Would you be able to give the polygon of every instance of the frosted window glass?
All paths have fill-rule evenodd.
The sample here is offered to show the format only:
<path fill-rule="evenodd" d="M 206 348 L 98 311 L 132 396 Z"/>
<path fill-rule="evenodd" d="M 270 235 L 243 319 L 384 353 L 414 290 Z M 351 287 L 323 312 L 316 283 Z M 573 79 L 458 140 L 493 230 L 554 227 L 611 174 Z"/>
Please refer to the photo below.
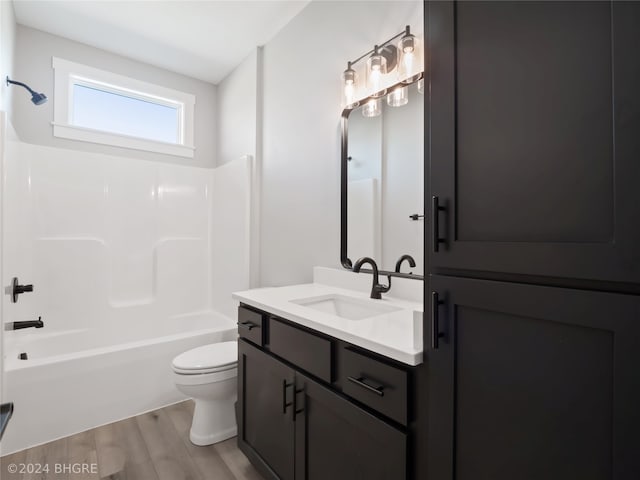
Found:
<path fill-rule="evenodd" d="M 86 128 L 175 144 L 179 143 L 178 134 L 178 108 L 159 104 L 82 85 L 73 84 L 73 125 Z"/>

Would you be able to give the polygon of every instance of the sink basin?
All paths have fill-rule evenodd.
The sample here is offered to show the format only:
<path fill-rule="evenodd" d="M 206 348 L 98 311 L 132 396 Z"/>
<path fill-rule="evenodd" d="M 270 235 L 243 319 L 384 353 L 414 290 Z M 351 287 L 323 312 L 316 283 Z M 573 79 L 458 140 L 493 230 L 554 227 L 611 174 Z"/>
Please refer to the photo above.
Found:
<path fill-rule="evenodd" d="M 382 300 L 371 300 L 355 298 L 336 294 L 327 295 L 297 299 L 291 301 L 293 303 L 317 310 L 318 311 L 331 314 L 349 320 L 361 320 L 388 313 L 401 310 L 400 308 L 382 303 Z"/>

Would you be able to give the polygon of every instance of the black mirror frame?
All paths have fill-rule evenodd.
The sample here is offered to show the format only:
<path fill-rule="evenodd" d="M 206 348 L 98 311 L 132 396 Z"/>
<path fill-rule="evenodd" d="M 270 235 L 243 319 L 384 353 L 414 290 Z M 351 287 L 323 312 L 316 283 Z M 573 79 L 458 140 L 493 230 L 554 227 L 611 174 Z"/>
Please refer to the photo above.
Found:
<path fill-rule="evenodd" d="M 342 266 L 346 269 L 352 270 L 353 262 L 349 259 L 347 250 L 348 228 L 348 140 L 348 119 L 350 115 L 356 108 L 374 98 L 383 98 L 387 95 L 373 95 L 363 99 L 355 106 L 351 108 L 346 108 L 342 111 L 341 118 L 341 227 L 340 250 L 340 261 Z M 392 271 L 379 270 L 379 275 L 402 278 L 406 278 L 418 280 L 424 280 L 424 275 L 418 275 L 410 273 L 404 273 Z M 424 78 L 424 73 L 417 74 L 412 81 L 408 83 L 401 81 L 388 88 L 387 91 L 391 91 L 398 86 L 408 86 L 413 84 Z M 371 269 L 362 269 L 361 272 L 372 273 Z"/>

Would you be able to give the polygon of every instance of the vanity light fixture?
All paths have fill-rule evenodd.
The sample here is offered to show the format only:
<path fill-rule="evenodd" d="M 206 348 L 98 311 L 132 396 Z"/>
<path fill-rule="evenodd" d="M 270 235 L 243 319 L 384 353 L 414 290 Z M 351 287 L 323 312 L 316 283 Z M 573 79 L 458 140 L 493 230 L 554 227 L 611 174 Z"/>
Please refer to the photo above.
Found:
<path fill-rule="evenodd" d="M 408 24 L 404 30 L 382 43 L 376 45 L 369 51 L 354 60 L 348 61 L 347 68 L 342 75 L 342 98 L 344 107 L 351 109 L 359 106 L 359 99 L 370 97 L 383 97 L 387 92 L 386 86 L 397 82 L 384 77 L 394 72 L 398 75 L 398 80 L 408 84 L 413 83 L 421 72 L 421 65 L 418 39 L 412 33 Z M 361 87 L 358 82 L 358 75 L 354 66 L 366 57 L 366 66 L 364 70 L 365 84 Z M 402 97 L 407 93 L 397 92 L 398 100 L 389 100 L 389 105 L 396 101 L 398 106 L 406 104 Z M 371 104 L 370 112 L 376 111 Z M 397 45 L 393 42 L 400 39 Z"/>

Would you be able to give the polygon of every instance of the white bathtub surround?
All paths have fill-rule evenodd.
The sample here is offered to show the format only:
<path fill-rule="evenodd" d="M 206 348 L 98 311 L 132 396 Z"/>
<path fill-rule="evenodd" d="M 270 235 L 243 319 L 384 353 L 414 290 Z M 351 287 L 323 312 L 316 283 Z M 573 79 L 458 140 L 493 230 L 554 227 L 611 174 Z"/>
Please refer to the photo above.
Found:
<path fill-rule="evenodd" d="M 101 328 L 118 319 L 136 322 L 210 310 L 210 270 L 209 265 L 212 169 L 186 167 L 14 142 L 6 156 L 4 191 L 4 285 L 8 284 L 12 275 L 34 285 L 34 293 L 21 296 L 19 303 L 4 305 L 5 321 L 25 320 L 42 315 L 45 327 L 41 333 L 86 328 Z"/>
<path fill-rule="evenodd" d="M 368 288 L 364 292 L 360 280 L 342 280 L 346 283 L 352 281 L 356 284 L 356 290 L 322 283 L 317 283 L 268 288 L 255 289 L 233 293 L 234 298 L 243 303 L 272 313 L 310 328 L 369 350 L 410 365 L 417 365 L 422 362 L 423 354 L 422 336 L 423 308 L 422 301 L 410 301 L 383 294 L 383 300 L 373 300 L 369 298 L 372 276 L 362 275 L 368 282 Z M 310 306 L 310 301 L 335 298 L 336 296 L 354 304 L 355 309 L 380 309 L 387 310 L 361 319 L 351 320 L 331 313 L 320 311 Z M 318 269 L 320 275 L 313 274 L 326 282 L 333 274 L 325 269 Z M 417 284 L 422 288 L 422 281 L 408 280 Z"/>
<path fill-rule="evenodd" d="M 231 289 L 249 288 L 248 283 L 223 284 L 226 271 L 212 268 L 212 237 L 238 233 L 222 231 L 225 204 L 213 206 L 213 185 L 225 181 L 238 187 L 234 195 L 247 195 L 248 183 L 235 180 L 247 178 L 249 165 L 216 176 L 216 170 L 182 166 L 13 142 L 7 145 L 3 191 L 3 285 L 9 284 L 13 276 L 34 285 L 34 293 L 22 295 L 17 304 L 3 303 L 4 322 L 42 318 L 45 328 L 5 332 L 5 373 L 2 401 L 13 401 L 17 408 L 1 444 L 2 455 L 160 407 L 186 398 L 175 386 L 171 364 L 176 355 L 202 345 L 231 340 L 236 338 L 235 323 L 215 303 L 216 298 L 230 298 Z M 232 243 L 225 245 L 229 268 L 244 264 L 245 245 Z M 29 360 L 17 360 L 21 352 L 26 352 Z M 249 215 L 248 209 L 233 214 Z M 212 295 L 214 282 L 219 291 Z"/>
<path fill-rule="evenodd" d="M 213 269 L 211 290 L 213 303 L 218 311 L 232 318 L 236 316 L 236 305 L 231 296 L 231 292 L 249 288 L 254 266 L 258 263 L 251 261 L 253 234 L 256 225 L 252 228 L 251 222 L 258 219 L 252 219 L 252 206 L 255 200 L 255 159 L 251 156 L 247 155 L 224 164 L 214 169 L 212 175 L 211 203 L 212 207 L 211 224 L 211 264 Z"/>

